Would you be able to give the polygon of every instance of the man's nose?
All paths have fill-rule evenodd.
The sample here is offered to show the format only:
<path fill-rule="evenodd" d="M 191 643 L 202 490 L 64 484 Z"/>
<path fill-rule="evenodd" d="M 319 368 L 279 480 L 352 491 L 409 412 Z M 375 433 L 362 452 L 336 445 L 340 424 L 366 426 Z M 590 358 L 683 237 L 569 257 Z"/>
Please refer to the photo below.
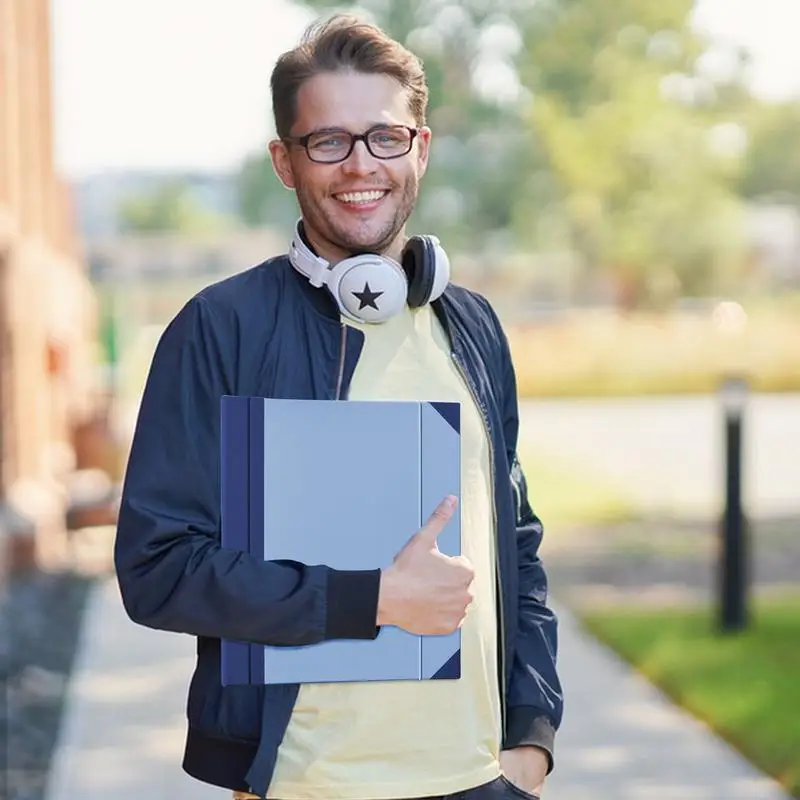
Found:
<path fill-rule="evenodd" d="M 358 175 L 369 174 L 374 171 L 376 166 L 374 157 L 370 153 L 367 148 L 366 144 L 363 140 L 359 140 L 355 144 L 353 149 L 349 156 L 343 163 L 344 170 L 349 173 Z"/>

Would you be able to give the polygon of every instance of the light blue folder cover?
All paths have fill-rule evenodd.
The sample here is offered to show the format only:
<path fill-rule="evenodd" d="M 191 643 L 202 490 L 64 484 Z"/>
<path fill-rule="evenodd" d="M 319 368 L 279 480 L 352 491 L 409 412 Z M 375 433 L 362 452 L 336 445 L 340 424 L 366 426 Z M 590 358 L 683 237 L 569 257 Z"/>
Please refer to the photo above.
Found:
<path fill-rule="evenodd" d="M 460 495 L 460 404 L 404 401 L 327 401 L 226 397 L 222 399 L 222 545 L 248 551 L 267 560 L 287 559 L 348 570 L 385 568 L 446 494 Z M 384 627 L 374 641 L 337 640 L 296 647 L 273 647 L 222 640 L 222 683 L 303 683 L 382 680 L 418 680 L 460 677 L 460 630 L 445 636 L 417 636 L 395 627 Z M 456 512 L 437 540 L 441 551 L 451 556 L 461 552 L 460 512 Z"/>

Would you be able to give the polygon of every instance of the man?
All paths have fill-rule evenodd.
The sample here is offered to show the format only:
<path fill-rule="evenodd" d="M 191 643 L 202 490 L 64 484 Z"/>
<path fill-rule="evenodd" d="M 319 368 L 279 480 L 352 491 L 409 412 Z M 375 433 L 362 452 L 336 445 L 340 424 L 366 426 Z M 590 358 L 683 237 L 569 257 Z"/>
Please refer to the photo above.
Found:
<path fill-rule="evenodd" d="M 158 345 L 143 396 L 121 503 L 115 557 L 124 604 L 130 617 L 140 624 L 197 636 L 198 658 L 189 693 L 185 770 L 199 780 L 233 790 L 235 797 L 363 800 L 469 795 L 470 800 L 537 797 L 552 766 L 553 740 L 561 721 L 562 699 L 556 668 L 556 620 L 546 604 L 547 584 L 538 554 L 543 528 L 528 503 L 525 479 L 516 456 L 518 417 L 515 379 L 507 342 L 497 318 L 486 299 L 448 282 L 447 258 L 433 240 L 408 240 L 405 231 L 428 161 L 431 133 L 426 124 L 427 87 L 419 60 L 376 28 L 341 14 L 311 29 L 300 46 L 280 58 L 271 77 L 277 138 L 270 146 L 274 169 L 285 186 L 295 192 L 302 217 L 291 252 L 208 287 L 192 298 L 169 325 Z M 225 394 L 322 399 L 435 399 L 461 402 L 462 473 L 460 506 L 463 556 L 450 559 L 434 543 L 455 509 L 445 501 L 420 531 L 409 531 L 409 542 L 392 563 L 373 571 L 341 571 L 318 565 L 261 561 L 219 546 L 219 399 Z M 461 676 L 459 680 L 223 687 L 220 680 L 220 639 L 300 646 L 333 639 L 374 639 L 385 624 L 420 633 L 462 632 Z M 354 254 L 380 254 L 363 286 L 333 279 Z M 396 279 L 403 261 L 409 287 L 398 303 Z"/>

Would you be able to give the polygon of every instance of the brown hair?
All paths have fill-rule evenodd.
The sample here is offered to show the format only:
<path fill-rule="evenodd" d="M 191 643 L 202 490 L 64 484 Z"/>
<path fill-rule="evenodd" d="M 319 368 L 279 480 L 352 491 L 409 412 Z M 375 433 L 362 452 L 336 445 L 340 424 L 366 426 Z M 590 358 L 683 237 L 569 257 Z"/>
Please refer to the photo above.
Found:
<path fill-rule="evenodd" d="M 428 99 L 428 89 L 421 60 L 379 28 L 351 14 L 337 14 L 327 20 L 314 23 L 306 31 L 299 45 L 279 58 L 272 73 L 271 82 L 273 108 L 276 130 L 279 137 L 287 137 L 296 119 L 298 91 L 305 82 L 320 73 L 350 70 L 367 74 L 381 74 L 391 76 L 407 90 L 409 97 L 409 108 L 418 125 L 425 125 Z"/>

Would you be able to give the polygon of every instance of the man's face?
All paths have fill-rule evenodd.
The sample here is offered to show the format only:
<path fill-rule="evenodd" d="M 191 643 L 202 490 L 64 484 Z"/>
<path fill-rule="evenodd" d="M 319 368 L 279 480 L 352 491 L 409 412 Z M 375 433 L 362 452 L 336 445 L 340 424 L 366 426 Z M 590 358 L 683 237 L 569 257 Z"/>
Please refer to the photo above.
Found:
<path fill-rule="evenodd" d="M 295 190 L 308 237 L 321 256 L 334 262 L 356 252 L 388 252 L 397 257 L 398 241 L 416 201 L 420 179 L 427 166 L 430 131 L 423 128 L 407 155 L 387 160 L 376 158 L 369 153 L 363 141 L 357 142 L 348 159 L 335 164 L 316 163 L 309 158 L 302 146 L 273 142 L 270 146 L 274 169 L 284 185 Z M 407 92 L 390 76 L 347 72 L 322 73 L 302 85 L 297 97 L 297 117 L 290 135 L 302 136 L 314 131 L 332 128 L 362 134 L 375 125 L 405 125 L 416 128 L 416 122 L 409 111 Z"/>

